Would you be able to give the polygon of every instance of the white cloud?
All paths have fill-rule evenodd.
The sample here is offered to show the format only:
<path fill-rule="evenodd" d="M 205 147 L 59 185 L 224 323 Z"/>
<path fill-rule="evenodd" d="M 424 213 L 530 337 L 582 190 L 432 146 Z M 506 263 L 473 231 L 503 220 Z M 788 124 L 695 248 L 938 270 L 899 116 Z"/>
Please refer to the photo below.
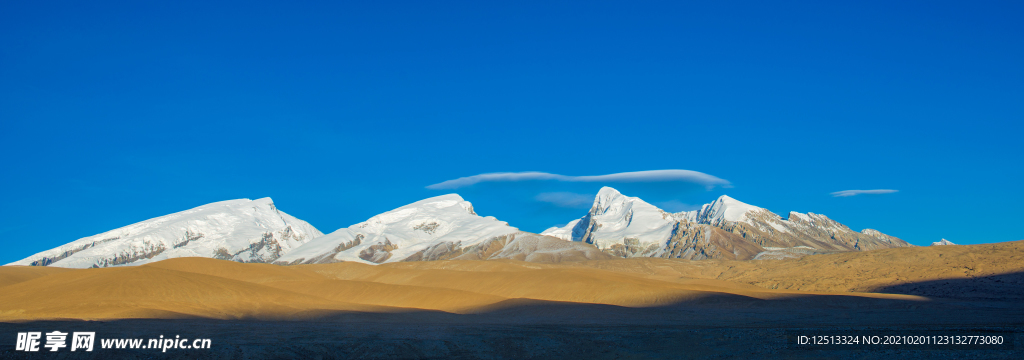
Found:
<path fill-rule="evenodd" d="M 534 200 L 553 204 L 557 206 L 571 208 L 589 208 L 594 201 L 595 195 L 581 194 L 569 192 L 550 192 L 548 193 L 541 193 L 536 196 Z"/>
<path fill-rule="evenodd" d="M 898 190 L 888 189 L 874 189 L 872 190 L 846 190 L 834 192 L 830 193 L 834 197 L 848 197 L 863 194 L 885 194 L 898 192 Z"/>
<path fill-rule="evenodd" d="M 567 182 L 598 182 L 617 183 L 640 182 L 669 182 L 673 181 L 694 183 L 703 185 L 709 190 L 717 186 L 728 188 L 732 187 L 729 181 L 704 173 L 688 170 L 672 169 L 670 170 L 655 170 L 619 173 L 603 175 L 587 176 L 571 176 L 540 172 L 513 172 L 480 174 L 446 181 L 427 186 L 428 189 L 454 189 L 469 186 L 483 182 L 509 182 L 535 180 L 551 180 Z"/>

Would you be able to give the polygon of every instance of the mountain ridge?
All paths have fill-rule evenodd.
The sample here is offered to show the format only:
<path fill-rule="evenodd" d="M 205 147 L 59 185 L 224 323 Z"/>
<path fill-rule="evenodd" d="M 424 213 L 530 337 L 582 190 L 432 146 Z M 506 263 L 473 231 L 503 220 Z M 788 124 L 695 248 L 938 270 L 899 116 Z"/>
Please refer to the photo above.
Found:
<path fill-rule="evenodd" d="M 483 217 L 476 214 L 471 203 L 456 194 L 446 194 L 425 199 L 376 215 L 367 220 L 325 235 L 278 259 L 276 263 L 289 264 L 303 264 L 351 261 L 375 264 L 398 261 L 411 257 L 441 258 L 452 252 L 509 234 L 516 233 L 520 230 L 490 216 Z"/>
<path fill-rule="evenodd" d="M 8 265 L 56 266 L 76 268 L 139 265 L 164 259 L 180 257 L 206 257 L 244 262 L 271 262 L 282 254 L 300 246 L 311 239 L 323 234 L 311 225 L 277 209 L 271 198 L 260 198 L 255 200 L 241 199 L 216 202 L 135 223 L 95 235 L 82 238 L 46 251 L 40 252 Z"/>
<path fill-rule="evenodd" d="M 541 234 L 569 240 L 593 244 L 605 251 L 620 257 L 659 257 L 693 259 L 719 258 L 737 260 L 801 257 L 810 254 L 913 246 L 900 239 L 869 228 L 859 233 L 846 226 L 821 214 L 792 212 L 785 219 L 769 210 L 744 203 L 724 195 L 696 210 L 673 213 L 666 212 L 638 198 L 625 196 L 613 188 L 605 187 L 598 192 L 591 210 L 585 215 L 561 228 L 549 228 Z"/>
<path fill-rule="evenodd" d="M 427 261 L 457 259 L 517 259 L 526 261 L 551 262 L 619 257 L 646 257 L 737 260 L 794 258 L 814 254 L 913 246 L 900 239 L 869 228 L 858 233 L 822 214 L 791 212 L 784 218 L 770 211 L 723 195 L 696 210 L 670 213 L 639 198 L 626 196 L 612 187 L 602 187 L 586 215 L 561 227 L 552 227 L 539 234 L 523 231 L 491 216 L 479 216 L 470 203 L 457 194 L 447 194 L 420 200 L 374 216 L 364 221 L 325 235 L 311 225 L 278 210 L 270 198 L 221 201 L 143 221 L 82 239 L 31 256 L 10 265 L 34 265 L 66 267 L 104 267 L 142 264 L 174 257 L 206 257 L 244 262 L 274 263 L 283 265 L 352 262 L 375 264 L 403 261 Z"/>

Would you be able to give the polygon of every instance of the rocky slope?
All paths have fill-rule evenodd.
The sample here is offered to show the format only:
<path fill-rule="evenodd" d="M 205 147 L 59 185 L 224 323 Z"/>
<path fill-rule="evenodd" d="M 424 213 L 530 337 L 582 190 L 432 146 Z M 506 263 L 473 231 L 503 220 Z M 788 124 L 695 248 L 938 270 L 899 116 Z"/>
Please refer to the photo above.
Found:
<path fill-rule="evenodd" d="M 698 210 L 676 213 L 668 213 L 638 198 L 623 195 L 613 188 L 604 187 L 599 192 L 590 211 L 583 217 L 560 228 L 556 227 L 546 230 L 541 234 L 573 241 L 594 244 L 605 252 L 620 257 L 651 257 L 697 259 L 731 259 L 735 260 L 788 258 L 814 254 L 847 251 L 857 251 L 912 246 L 902 240 L 869 228 L 858 233 L 822 214 L 790 212 L 786 219 L 765 209 L 744 203 L 724 195 Z"/>
<path fill-rule="evenodd" d="M 96 235 L 80 239 L 53 249 L 41 252 L 9 265 L 52 266 L 74 268 L 105 267 L 123 265 L 138 265 L 170 258 L 187 257 L 204 257 L 246 262 L 272 262 L 285 253 L 323 234 L 311 225 L 277 209 L 270 197 L 254 200 L 244 199 L 218 202 L 140 222 Z"/>

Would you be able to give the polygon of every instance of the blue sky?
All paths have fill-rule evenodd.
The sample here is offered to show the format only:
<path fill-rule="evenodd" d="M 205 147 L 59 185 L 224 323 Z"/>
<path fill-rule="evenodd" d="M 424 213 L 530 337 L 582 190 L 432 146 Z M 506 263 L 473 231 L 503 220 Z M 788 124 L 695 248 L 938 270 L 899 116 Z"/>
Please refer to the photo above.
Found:
<path fill-rule="evenodd" d="M 298 5 L 281 2 L 194 3 L 84 2 L 62 4 L 8 1 L 0 5 L 0 150 L 3 154 L 0 218 L 1 263 L 131 223 L 223 199 L 272 197 L 280 208 L 328 232 L 419 199 L 455 191 L 473 203 L 477 211 L 533 232 L 582 216 L 586 209 L 574 194 L 590 195 L 609 183 L 549 181 L 489 182 L 452 190 L 427 189 L 429 185 L 483 173 L 536 171 L 576 177 L 665 169 L 691 170 L 726 180 L 732 187 L 708 187 L 690 182 L 610 184 L 625 192 L 668 207 L 684 208 L 709 202 L 723 194 L 785 215 L 790 211 L 823 213 L 855 229 L 874 228 L 922 246 L 943 237 L 964 244 L 1024 239 L 1021 180 L 1024 126 L 1024 5 L 1020 2 L 722 2 L 687 4 L 680 2 L 326 2 Z M 891 189 L 899 192 L 836 197 L 834 191 Z"/>

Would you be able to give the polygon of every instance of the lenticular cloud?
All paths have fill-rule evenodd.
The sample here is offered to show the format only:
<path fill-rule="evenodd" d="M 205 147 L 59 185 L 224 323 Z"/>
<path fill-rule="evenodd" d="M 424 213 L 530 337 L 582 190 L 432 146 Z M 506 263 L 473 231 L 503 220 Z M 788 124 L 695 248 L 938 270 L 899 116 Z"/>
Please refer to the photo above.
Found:
<path fill-rule="evenodd" d="M 540 180 L 568 182 L 595 182 L 618 183 L 643 182 L 685 182 L 703 185 L 710 190 L 717 186 L 727 188 L 732 187 L 729 181 L 704 173 L 688 170 L 672 169 L 674 170 L 655 170 L 619 173 L 603 175 L 585 176 L 571 176 L 541 172 L 510 172 L 481 174 L 450 180 L 427 186 L 427 188 L 436 190 L 461 188 L 484 182 L 510 182 Z"/>
<path fill-rule="evenodd" d="M 846 190 L 829 193 L 834 197 L 847 197 L 859 195 L 864 194 L 885 194 L 898 192 L 898 190 L 890 189 L 875 189 L 871 190 Z"/>

